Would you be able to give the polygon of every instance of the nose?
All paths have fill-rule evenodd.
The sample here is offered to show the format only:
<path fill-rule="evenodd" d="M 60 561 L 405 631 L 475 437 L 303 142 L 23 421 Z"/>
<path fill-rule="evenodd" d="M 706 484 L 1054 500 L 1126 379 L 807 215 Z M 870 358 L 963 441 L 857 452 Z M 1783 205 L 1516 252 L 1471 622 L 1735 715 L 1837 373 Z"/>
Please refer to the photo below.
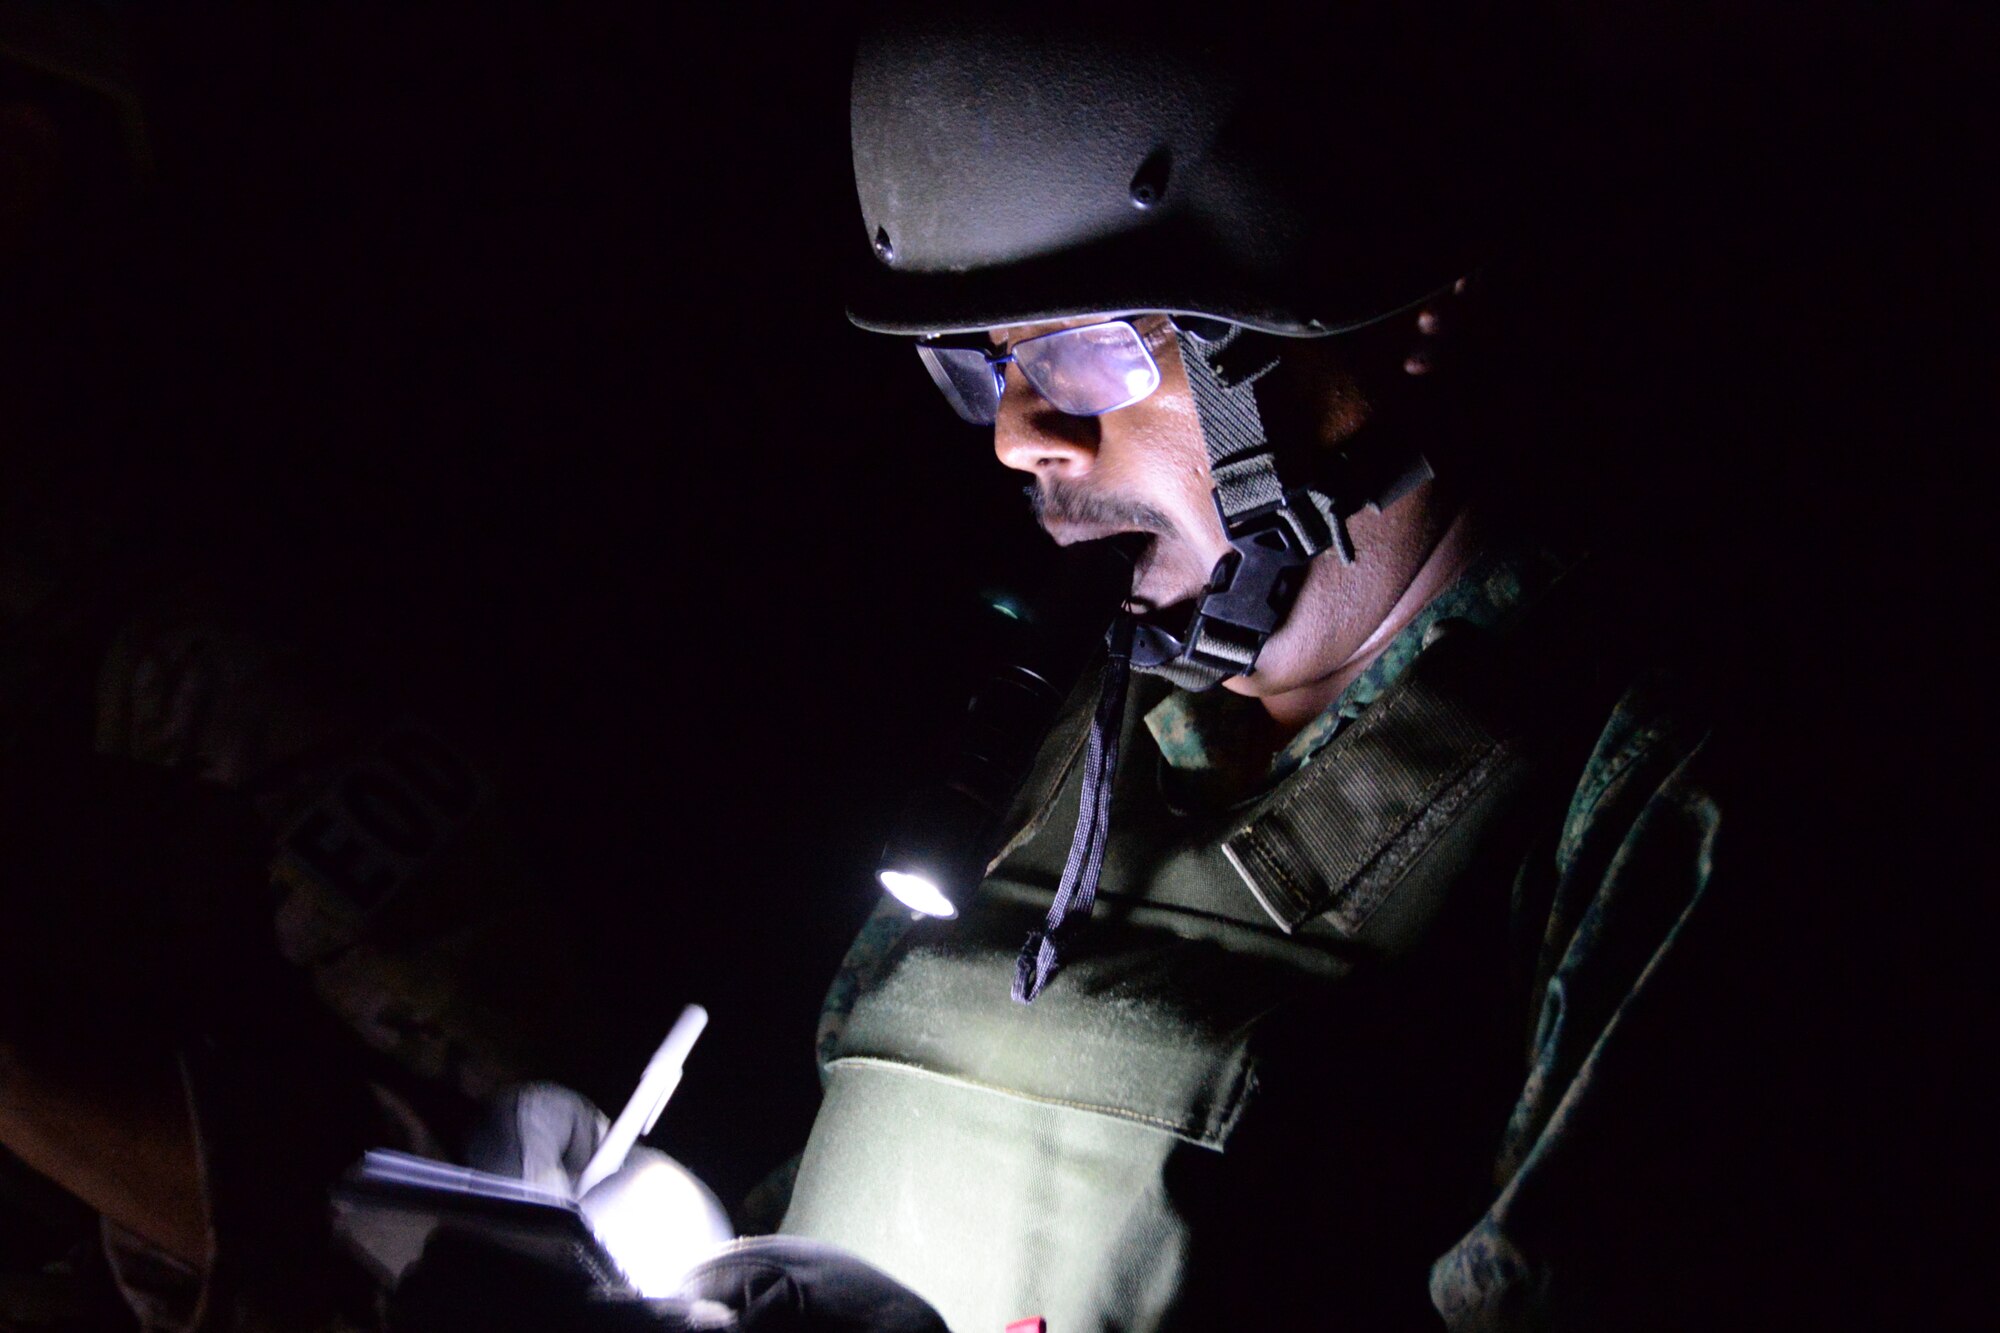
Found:
<path fill-rule="evenodd" d="M 995 424 L 994 445 L 997 459 L 1009 468 L 1052 480 L 1076 481 L 1089 474 L 1098 454 L 1099 424 L 1096 418 L 1070 416 L 1057 411 L 1028 385 L 1015 367 L 1010 366 Z"/>

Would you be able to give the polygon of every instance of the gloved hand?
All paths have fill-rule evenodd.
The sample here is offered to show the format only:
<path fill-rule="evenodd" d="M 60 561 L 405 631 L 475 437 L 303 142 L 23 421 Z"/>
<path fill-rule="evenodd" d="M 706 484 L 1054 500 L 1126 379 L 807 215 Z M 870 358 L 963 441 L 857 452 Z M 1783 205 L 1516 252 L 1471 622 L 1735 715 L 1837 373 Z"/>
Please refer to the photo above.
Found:
<path fill-rule="evenodd" d="M 773 1235 L 743 1239 L 695 1267 L 682 1284 L 680 1295 L 696 1310 L 710 1301 L 728 1309 L 735 1321 L 729 1328 L 753 1333 L 949 1333 L 940 1315 L 918 1294 L 854 1256 L 824 1243 L 794 1236 Z"/>
<path fill-rule="evenodd" d="M 869 1265 L 833 1247 L 798 1237 L 770 1236 L 742 1240 L 690 1272 L 679 1297 L 654 1300 L 596 1292 L 521 1262 L 518 1255 L 482 1244 L 469 1236 L 448 1234 L 437 1238 L 397 1291 L 389 1319 L 392 1333 L 709 1333 L 949 1333 L 939 1314 L 921 1297 Z"/>
<path fill-rule="evenodd" d="M 389 1333 L 694 1333 L 736 1329 L 734 1314 L 719 1304 L 694 1305 L 679 1299 L 651 1300 L 627 1293 L 608 1293 L 574 1272 L 534 1261 L 523 1254 L 468 1231 L 439 1230 L 400 1281 L 388 1304 Z"/>
<path fill-rule="evenodd" d="M 485 1171 L 517 1177 L 539 1188 L 576 1197 L 602 1244 L 641 1295 L 669 1296 L 694 1262 L 731 1239 L 735 1232 L 721 1203 L 692 1173 L 664 1153 L 642 1147 L 632 1148 L 622 1166 L 577 1197 L 577 1183 L 610 1122 L 582 1095 L 554 1083 L 538 1083 L 512 1089 L 495 1099 L 467 1146 L 468 1164 Z"/>
<path fill-rule="evenodd" d="M 578 1200 L 605 1246 L 641 1294 L 608 1292 L 465 1234 L 439 1233 L 398 1288 L 390 1319 L 398 1333 L 512 1332 L 622 1333 L 626 1330 L 708 1330 L 714 1333 L 947 1333 L 941 1318 L 920 1296 L 852 1255 L 804 1237 L 766 1236 L 730 1242 L 726 1214 L 699 1181 L 665 1154 L 635 1147 L 625 1164 Z M 534 1084 L 512 1090 L 496 1099 L 468 1146 L 468 1165 L 570 1195 L 609 1123 L 585 1097 L 555 1084 Z"/>
<path fill-rule="evenodd" d="M 431 1236 L 420 1259 L 402 1276 L 389 1305 L 390 1327 L 398 1333 L 544 1333 L 572 1329 L 579 1333 L 730 1329 L 734 1317 L 720 1305 L 693 1307 L 687 1301 L 647 1299 L 669 1293 L 689 1264 L 733 1234 L 719 1205 L 691 1174 L 660 1152 L 635 1147 L 623 1166 L 578 1200 L 605 1250 L 617 1260 L 637 1291 L 604 1288 L 574 1264 L 557 1263 L 467 1229 L 440 1229 Z M 493 1099 L 467 1143 L 467 1164 L 481 1171 L 516 1178 L 543 1191 L 575 1198 L 579 1180 L 610 1123 L 588 1099 L 558 1084 L 542 1083 L 513 1088 Z"/>
<path fill-rule="evenodd" d="M 608 1118 L 585 1097 L 556 1083 L 525 1084 L 505 1091 L 488 1103 L 486 1112 L 467 1141 L 466 1164 L 485 1172 L 518 1178 L 539 1189 L 574 1196 L 577 1180 L 609 1125 Z"/>

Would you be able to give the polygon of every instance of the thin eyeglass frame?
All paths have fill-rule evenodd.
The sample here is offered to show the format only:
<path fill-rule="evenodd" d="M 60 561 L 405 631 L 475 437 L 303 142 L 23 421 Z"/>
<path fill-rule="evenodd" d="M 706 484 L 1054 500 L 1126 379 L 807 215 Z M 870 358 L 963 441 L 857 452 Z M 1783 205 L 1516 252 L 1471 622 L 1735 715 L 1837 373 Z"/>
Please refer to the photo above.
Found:
<path fill-rule="evenodd" d="M 1105 415 L 1144 400 L 1157 390 L 1164 377 L 1146 335 L 1129 319 L 1111 319 L 1052 331 L 1008 344 L 1005 348 L 991 350 L 974 345 L 919 341 L 917 349 L 932 377 L 958 416 L 974 425 L 989 426 L 997 421 L 999 404 L 1005 397 L 1005 366 L 1020 363 L 1026 383 L 1054 407 L 1068 415 L 1093 417 Z M 1114 326 L 1128 330 L 1152 382 L 1142 391 L 1107 406 L 1085 411 L 1073 411 L 1055 402 L 1019 359 L 1019 349 L 1051 339 L 1071 337 Z M 993 377 L 994 395 L 990 415 L 975 418 L 959 406 L 963 396 L 945 387 L 945 381 L 952 378 L 939 361 L 923 354 L 943 350 L 980 352 Z"/>

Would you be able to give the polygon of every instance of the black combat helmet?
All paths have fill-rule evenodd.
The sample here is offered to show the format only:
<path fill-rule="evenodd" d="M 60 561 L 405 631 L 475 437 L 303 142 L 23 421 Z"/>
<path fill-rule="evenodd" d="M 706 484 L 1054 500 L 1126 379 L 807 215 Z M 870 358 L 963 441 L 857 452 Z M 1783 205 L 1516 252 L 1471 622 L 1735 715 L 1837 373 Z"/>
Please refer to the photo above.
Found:
<path fill-rule="evenodd" d="M 1208 317 L 1274 334 L 1314 336 L 1352 329 L 1414 304 L 1468 270 L 1492 240 L 1520 178 L 1525 111 L 1538 93 L 1529 31 L 1504 5 L 1428 0 L 1302 4 L 1108 5 L 1086 1 L 1049 6 L 893 5 L 861 45 L 852 86 L 852 150 L 865 244 L 849 312 L 864 329 L 930 335 L 1097 313 L 1155 311 Z"/>
<path fill-rule="evenodd" d="M 863 227 L 850 315 L 863 328 L 926 338 L 1080 316 L 1164 312 L 1173 317 L 1215 484 L 1214 499 L 1230 544 L 1187 622 L 1141 624 L 1131 662 L 1195 689 L 1248 673 L 1290 609 L 1310 561 L 1326 550 L 1354 559 L 1345 520 L 1364 507 L 1385 507 L 1431 474 L 1422 453 L 1378 426 L 1324 460 L 1272 429 L 1262 397 L 1289 339 L 1346 333 L 1418 304 L 1465 273 L 1493 242 L 1526 180 L 1520 169 L 1538 95 L 1535 26 L 1520 19 L 1524 6 L 1475 0 L 1334 0 L 1326 5 L 1109 5 L 1083 1 L 1031 11 L 947 4 L 893 5 L 859 48 L 852 88 L 852 151 Z M 942 346 L 923 350 L 946 397 L 968 397 L 949 369 Z M 992 420 L 994 384 L 973 409 L 953 401 L 968 420 Z"/>
<path fill-rule="evenodd" d="M 1504 218 L 1534 79 L 1502 7 L 1468 2 L 1338 0 L 1325 4 L 971 6 L 893 5 L 859 48 L 852 86 L 852 152 L 861 218 L 849 315 L 860 327 L 924 339 L 1088 315 L 1171 314 L 1204 439 L 1218 512 L 1230 544 L 1185 622 L 1115 618 L 1091 733 L 1071 854 L 1047 921 L 1018 957 L 1013 996 L 1032 1002 L 1053 970 L 1072 921 L 1087 918 L 1104 850 L 1127 664 L 1199 689 L 1248 673 L 1295 600 L 1308 563 L 1326 550 L 1354 559 L 1344 520 L 1364 506 L 1385 506 L 1430 474 L 1422 455 L 1376 429 L 1311 467 L 1279 469 L 1280 454 L 1306 452 L 1270 438 L 1260 394 L 1291 340 L 1349 332 L 1422 302 L 1478 263 Z M 991 764 L 987 745 L 931 806 L 917 805 L 883 856 L 883 886 L 920 912 L 950 915 L 991 854 L 989 810 L 1003 808 L 1015 769 Z M 939 387 L 968 420 L 991 422 L 999 380 L 969 391 L 994 363 L 974 348 L 966 386 L 938 364 L 950 339 L 920 348 Z"/>

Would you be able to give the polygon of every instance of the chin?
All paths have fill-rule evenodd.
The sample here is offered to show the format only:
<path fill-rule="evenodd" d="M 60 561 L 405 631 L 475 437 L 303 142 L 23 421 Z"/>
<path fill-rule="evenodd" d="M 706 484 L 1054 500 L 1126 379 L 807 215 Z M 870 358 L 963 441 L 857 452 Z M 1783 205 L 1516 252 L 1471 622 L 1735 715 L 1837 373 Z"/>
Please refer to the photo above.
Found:
<path fill-rule="evenodd" d="M 1345 654 L 1336 631 L 1324 625 L 1309 605 L 1295 605 L 1293 613 L 1265 646 L 1251 675 L 1228 678 L 1223 684 L 1233 692 L 1248 697 L 1267 699 L 1323 685 L 1341 672 Z"/>

